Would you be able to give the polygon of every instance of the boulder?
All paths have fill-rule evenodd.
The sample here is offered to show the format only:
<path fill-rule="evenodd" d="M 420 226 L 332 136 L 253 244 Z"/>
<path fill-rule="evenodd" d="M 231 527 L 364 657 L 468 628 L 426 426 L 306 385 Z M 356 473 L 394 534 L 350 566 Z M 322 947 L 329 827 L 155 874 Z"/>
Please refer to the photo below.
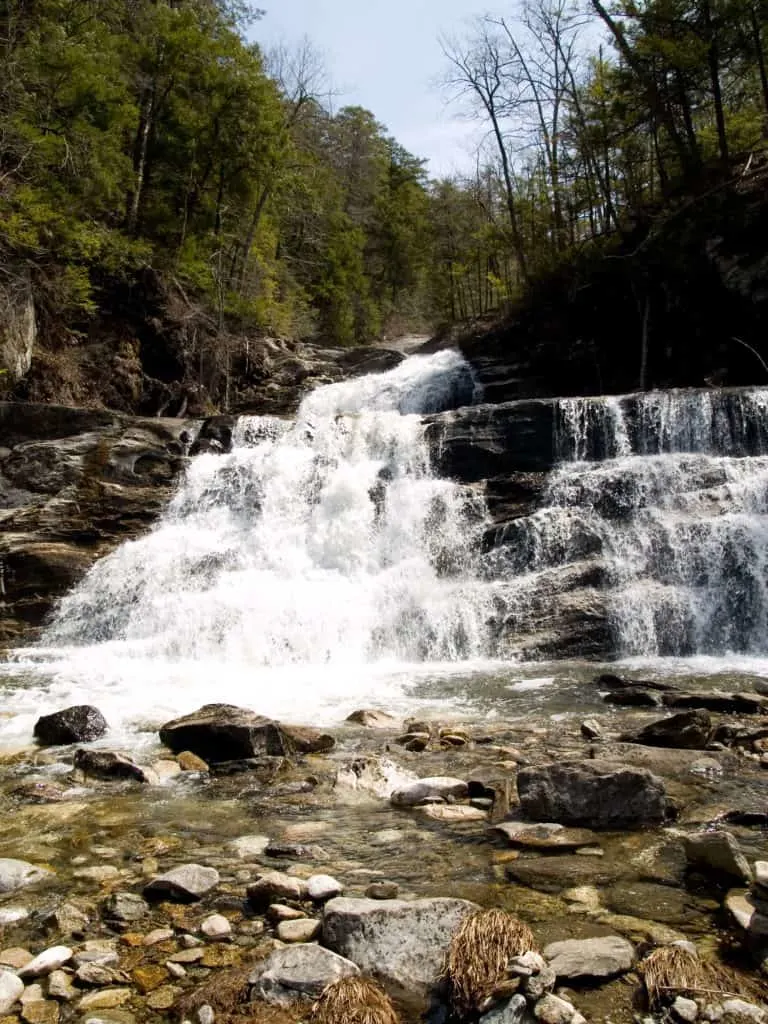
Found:
<path fill-rule="evenodd" d="M 182 903 L 191 903 L 199 900 L 219 883 L 220 877 L 217 869 L 193 864 L 185 864 L 174 868 L 150 881 L 144 888 L 144 895 L 150 900 L 170 900 Z"/>
<path fill-rule="evenodd" d="M 750 882 L 752 878 L 752 871 L 734 836 L 725 830 L 700 831 L 685 837 L 685 851 L 689 864 L 714 874 L 723 875 L 741 882 Z"/>
<path fill-rule="evenodd" d="M 584 826 L 597 829 L 629 829 L 661 823 L 667 811 L 667 800 L 663 782 L 647 770 L 599 760 L 590 760 L 579 762 L 566 762 L 522 769 L 516 776 L 522 814 L 535 821 Z"/>
<path fill-rule="evenodd" d="M 95 707 L 88 705 L 76 705 L 39 718 L 34 727 L 34 738 L 42 745 L 63 745 L 82 742 L 90 742 L 104 736 L 108 729 L 108 724 L 99 710 Z"/>
<path fill-rule="evenodd" d="M 209 764 L 231 761 L 244 760 L 266 756 L 285 757 L 295 753 L 296 747 L 284 729 L 276 722 L 243 708 L 225 704 L 210 704 L 202 707 L 196 712 L 168 722 L 160 730 L 160 740 L 175 753 L 190 751 Z"/>
<path fill-rule="evenodd" d="M 0 858 L 0 894 L 12 892 L 16 890 L 38 882 L 46 878 L 53 877 L 54 872 L 48 869 L 37 866 L 25 861 L 11 858 Z"/>
<path fill-rule="evenodd" d="M 396 806 L 414 806 L 425 801 L 464 798 L 468 795 L 468 784 L 463 780 L 447 777 L 427 777 L 410 783 L 394 791 L 390 799 L 392 804 Z"/>
<path fill-rule="evenodd" d="M 297 944 L 276 950 L 268 957 L 257 965 L 248 980 L 251 987 L 251 998 L 260 998 L 273 1005 L 290 1006 L 300 1000 L 318 998 L 326 986 L 342 978 L 360 975 L 359 968 L 353 963 L 329 950 L 315 944 Z"/>
<path fill-rule="evenodd" d="M 550 944 L 543 951 L 543 955 L 555 972 L 558 980 L 585 981 L 610 978 L 631 970 L 635 962 L 635 951 L 633 946 L 627 939 L 617 936 L 604 936 L 595 938 L 566 940 Z"/>
<path fill-rule="evenodd" d="M 141 767 L 129 757 L 120 753 L 109 751 L 84 749 L 80 748 L 75 752 L 73 764 L 75 768 L 80 770 L 87 776 L 107 780 L 132 780 L 142 783 L 152 783 L 156 780 L 151 770 Z"/>
<path fill-rule="evenodd" d="M 441 973 L 445 956 L 454 932 L 467 914 L 477 909 L 476 905 L 464 900 L 447 898 L 422 899 L 413 901 L 356 899 L 340 897 L 326 904 L 323 919 L 322 942 L 329 948 L 357 964 L 362 971 L 376 978 L 392 996 L 411 1004 L 425 1004 Z"/>
<path fill-rule="evenodd" d="M 651 746 L 698 750 L 705 749 L 709 742 L 712 732 L 712 723 L 709 713 L 705 710 L 691 710 L 653 722 L 633 734 L 628 734 L 621 737 L 622 741 Z"/>

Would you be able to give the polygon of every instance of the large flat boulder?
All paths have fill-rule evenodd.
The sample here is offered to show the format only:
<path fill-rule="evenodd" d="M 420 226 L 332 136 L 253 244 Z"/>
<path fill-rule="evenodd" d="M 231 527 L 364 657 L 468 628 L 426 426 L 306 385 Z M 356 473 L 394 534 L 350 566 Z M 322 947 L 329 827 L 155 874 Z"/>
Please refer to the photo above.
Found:
<path fill-rule="evenodd" d="M 478 907 L 468 901 L 448 898 L 421 899 L 412 901 L 340 898 L 326 904 L 323 919 L 323 944 L 354 963 L 364 972 L 376 978 L 392 996 L 410 1005 L 424 1005 L 443 970 L 443 962 L 452 937 L 463 918 Z"/>
<path fill-rule="evenodd" d="M 516 778 L 522 814 L 535 821 L 583 826 L 596 829 L 630 829 L 659 824 L 664 820 L 667 809 L 667 799 L 663 782 L 648 770 L 600 760 L 589 760 L 578 762 L 565 762 L 521 769 Z"/>
<path fill-rule="evenodd" d="M 296 752 L 296 747 L 287 733 L 277 722 L 243 708 L 226 704 L 209 704 L 190 714 L 166 723 L 160 730 L 160 741 L 176 753 L 188 750 L 197 755 L 209 764 L 268 756 L 290 756 Z"/>

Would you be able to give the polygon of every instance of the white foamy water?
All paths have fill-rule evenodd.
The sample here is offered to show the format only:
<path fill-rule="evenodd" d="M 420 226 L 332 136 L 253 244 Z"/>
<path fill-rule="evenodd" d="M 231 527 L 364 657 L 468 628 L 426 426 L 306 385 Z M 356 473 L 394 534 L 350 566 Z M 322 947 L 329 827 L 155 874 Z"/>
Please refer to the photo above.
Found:
<path fill-rule="evenodd" d="M 487 623 L 490 616 L 490 586 L 476 577 L 474 563 L 486 517 L 483 501 L 449 481 L 433 477 L 419 413 L 439 410 L 474 395 L 470 370 L 457 352 L 410 358 L 390 372 L 320 388 L 304 400 L 295 423 L 260 417 L 239 420 L 230 455 L 201 455 L 193 459 L 168 510 L 150 534 L 125 544 L 94 566 L 83 582 L 64 598 L 38 647 L 18 654 L 27 685 L 8 696 L 9 709 L 22 712 L 5 728 L 27 734 L 38 712 L 76 701 L 98 704 L 115 729 L 140 727 L 213 701 L 234 702 L 286 720 L 333 723 L 361 704 L 404 707 L 404 690 L 420 675 L 462 668 L 487 656 Z"/>
<path fill-rule="evenodd" d="M 752 658 L 752 670 L 763 671 L 768 653 L 768 390 L 757 389 L 713 392 L 663 392 L 617 398 L 560 400 L 557 443 L 563 460 L 550 478 L 543 508 L 529 519 L 528 570 L 541 572 L 580 559 L 598 558 L 603 566 L 617 654 L 632 658 L 709 656 L 714 662 L 690 661 L 689 670 Z"/>

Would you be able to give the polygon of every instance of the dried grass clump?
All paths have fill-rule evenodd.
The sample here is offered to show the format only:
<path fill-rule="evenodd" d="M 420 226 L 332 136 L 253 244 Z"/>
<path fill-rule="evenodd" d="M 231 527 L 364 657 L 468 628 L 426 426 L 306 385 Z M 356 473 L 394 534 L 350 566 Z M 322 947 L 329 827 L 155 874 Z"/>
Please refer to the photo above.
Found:
<path fill-rule="evenodd" d="M 696 955 L 677 946 L 664 946 L 653 951 L 639 964 L 638 969 L 643 979 L 650 1009 L 654 1009 L 671 1002 L 679 995 L 691 997 L 704 996 L 713 999 L 737 997 L 752 1000 L 762 997 L 762 987 L 732 968 L 701 959 Z"/>
<path fill-rule="evenodd" d="M 327 986 L 313 1007 L 309 1019 L 312 1024 L 400 1024 L 400 1018 L 388 996 L 379 985 L 370 979 L 360 976 L 343 978 Z"/>
<path fill-rule="evenodd" d="M 453 937 L 447 959 L 446 974 L 450 984 L 450 998 L 454 1012 L 460 1017 L 476 1012 L 482 1003 L 505 978 L 505 971 L 510 958 L 538 948 L 535 938 L 529 927 L 506 911 L 499 909 L 480 910 L 465 917 Z"/>

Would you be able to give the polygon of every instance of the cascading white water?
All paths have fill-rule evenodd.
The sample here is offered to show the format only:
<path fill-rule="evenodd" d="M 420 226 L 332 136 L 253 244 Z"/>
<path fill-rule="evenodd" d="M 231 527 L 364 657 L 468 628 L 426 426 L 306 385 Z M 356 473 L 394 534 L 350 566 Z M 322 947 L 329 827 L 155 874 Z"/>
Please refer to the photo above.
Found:
<path fill-rule="evenodd" d="M 739 392 L 664 392 L 620 398 L 560 400 L 557 439 L 562 462 L 550 477 L 543 509 L 529 519 L 529 569 L 540 569 L 599 554 L 606 571 L 608 609 L 619 655 L 766 654 L 768 643 L 768 390 Z"/>
<path fill-rule="evenodd" d="M 188 711 L 202 703 L 224 699 L 295 720 L 336 719 L 367 700 L 383 701 L 400 693 L 407 665 L 465 661 L 485 656 L 491 599 L 488 584 L 475 576 L 474 563 L 486 515 L 482 500 L 449 481 L 432 476 L 420 415 L 474 397 L 470 368 L 456 352 L 411 358 L 387 373 L 319 388 L 305 399 L 293 424 L 273 418 L 242 418 L 235 429 L 231 454 L 194 457 L 167 512 L 149 535 L 125 544 L 94 566 L 83 582 L 63 599 L 38 648 L 22 655 L 53 676 L 59 697 L 97 702 L 112 722 Z"/>

